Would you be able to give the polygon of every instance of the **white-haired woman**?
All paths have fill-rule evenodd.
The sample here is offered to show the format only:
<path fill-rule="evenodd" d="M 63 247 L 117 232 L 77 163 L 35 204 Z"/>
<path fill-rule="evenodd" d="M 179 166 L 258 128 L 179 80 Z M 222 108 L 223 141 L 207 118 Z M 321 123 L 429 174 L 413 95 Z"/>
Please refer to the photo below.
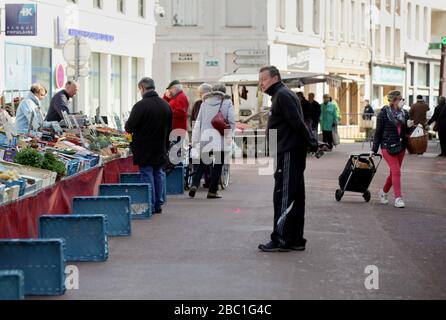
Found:
<path fill-rule="evenodd" d="M 232 145 L 232 138 L 235 127 L 235 114 L 231 99 L 226 94 L 226 88 L 224 84 L 218 84 L 213 87 L 212 92 L 204 95 L 203 102 L 194 127 L 192 137 L 192 143 L 195 148 L 199 149 L 201 154 L 199 167 L 193 178 L 192 186 L 189 195 L 194 198 L 199 187 L 202 176 L 208 166 L 212 165 L 211 176 L 211 180 L 208 195 L 208 199 L 219 199 L 222 197 L 218 193 L 218 187 L 224 163 L 227 161 L 228 153 Z M 230 126 L 231 130 L 227 130 L 224 137 L 213 127 L 212 122 L 220 111 Z"/>

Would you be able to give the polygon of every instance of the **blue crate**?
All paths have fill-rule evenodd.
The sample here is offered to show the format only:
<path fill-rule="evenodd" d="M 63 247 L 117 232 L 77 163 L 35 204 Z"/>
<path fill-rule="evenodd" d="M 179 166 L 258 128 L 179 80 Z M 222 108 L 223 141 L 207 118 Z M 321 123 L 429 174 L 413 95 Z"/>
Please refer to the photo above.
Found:
<path fill-rule="evenodd" d="M 45 240 L 0 240 L 0 270 L 22 270 L 25 276 L 25 295 L 40 296 L 56 296 L 65 294 L 65 270 L 64 239 L 47 239 Z"/>
<path fill-rule="evenodd" d="M 80 161 L 78 160 L 69 160 L 65 162 L 66 166 L 67 174 L 67 176 L 72 176 L 78 173 L 80 168 Z"/>
<path fill-rule="evenodd" d="M 124 173 L 120 175 L 120 183 L 123 184 L 141 184 L 142 182 L 141 174 L 139 173 Z"/>
<path fill-rule="evenodd" d="M 102 214 L 107 216 L 107 229 L 106 231 L 108 236 L 131 236 L 131 214 L 130 209 L 131 205 L 131 201 L 130 197 L 78 197 L 73 199 L 73 214 L 78 215 Z"/>
<path fill-rule="evenodd" d="M 141 174 L 139 173 L 124 173 L 120 175 L 120 183 L 123 184 L 141 184 L 142 182 Z M 167 203 L 167 181 L 165 181 L 163 199 L 164 204 Z"/>
<path fill-rule="evenodd" d="M 106 234 L 106 215 L 50 215 L 39 217 L 39 239 L 56 238 L 60 238 L 65 240 L 65 257 L 68 262 L 105 262 L 108 258 L 108 240 Z"/>
<path fill-rule="evenodd" d="M 9 182 L 8 182 L 4 180 L 0 180 L 0 183 L 4 184 L 7 188 L 14 186 L 19 186 L 19 197 L 21 197 L 25 195 L 26 189 L 26 179 L 21 178 L 15 181 Z"/>
<path fill-rule="evenodd" d="M 24 279 L 24 275 L 23 271 L 17 270 L 12 270 L 8 271 L 0 271 L 0 301 L 24 300 L 24 294 L 25 288 Z"/>
<path fill-rule="evenodd" d="M 129 196 L 131 199 L 131 213 L 133 219 L 150 219 L 152 215 L 152 208 L 151 203 L 152 195 L 151 186 L 148 184 L 111 184 L 107 185 L 100 185 L 100 196 Z"/>
<path fill-rule="evenodd" d="M 185 187 L 185 183 L 184 178 L 185 172 L 184 167 L 180 166 L 177 166 L 167 177 L 167 195 L 180 195 L 184 194 Z"/>

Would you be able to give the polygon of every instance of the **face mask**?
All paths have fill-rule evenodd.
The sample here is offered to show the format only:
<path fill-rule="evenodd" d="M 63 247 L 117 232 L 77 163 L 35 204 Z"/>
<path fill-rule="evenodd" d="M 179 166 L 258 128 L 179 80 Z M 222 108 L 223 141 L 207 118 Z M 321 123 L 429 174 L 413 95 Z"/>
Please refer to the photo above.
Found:
<path fill-rule="evenodd" d="M 403 100 L 401 100 L 398 105 L 399 109 L 403 109 L 405 105 L 405 101 Z"/>

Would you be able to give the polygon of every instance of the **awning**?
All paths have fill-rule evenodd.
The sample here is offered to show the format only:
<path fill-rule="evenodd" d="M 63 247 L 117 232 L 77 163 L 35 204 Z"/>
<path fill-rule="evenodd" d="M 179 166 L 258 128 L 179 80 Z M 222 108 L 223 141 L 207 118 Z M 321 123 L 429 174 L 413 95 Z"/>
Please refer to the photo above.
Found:
<path fill-rule="evenodd" d="M 219 79 L 205 79 L 187 80 L 181 82 L 186 86 L 198 86 L 204 82 L 213 83 L 219 82 L 227 85 L 228 86 L 236 85 L 243 86 L 259 86 L 259 76 L 256 72 L 251 74 L 234 74 L 226 75 Z M 317 73 L 291 73 L 282 73 L 282 79 L 285 84 L 291 88 L 296 88 L 311 84 L 324 83 L 333 80 L 341 81 L 342 79 L 336 76 L 328 75 Z"/>
<path fill-rule="evenodd" d="M 339 77 L 342 78 L 342 82 L 355 82 L 360 84 L 364 84 L 365 82 L 366 81 L 362 78 L 358 76 L 354 75 L 340 74 Z"/>

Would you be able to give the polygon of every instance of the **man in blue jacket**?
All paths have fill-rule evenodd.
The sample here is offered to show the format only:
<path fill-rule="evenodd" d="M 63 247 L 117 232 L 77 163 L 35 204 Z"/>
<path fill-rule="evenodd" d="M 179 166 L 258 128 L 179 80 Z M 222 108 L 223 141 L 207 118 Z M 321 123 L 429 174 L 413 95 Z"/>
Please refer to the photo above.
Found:
<path fill-rule="evenodd" d="M 276 169 L 275 176 L 274 203 L 274 230 L 269 243 L 259 245 L 259 249 L 264 252 L 287 252 L 291 250 L 302 251 L 306 249 L 306 239 L 304 239 L 305 209 L 305 189 L 304 172 L 306 168 L 307 151 L 317 152 L 318 146 L 317 140 L 304 123 L 304 118 L 302 108 L 296 94 L 283 84 L 279 70 L 273 66 L 268 66 L 261 69 L 259 78 L 261 90 L 272 97 L 272 104 L 268 127 L 268 136 L 274 129 L 277 134 L 277 145 L 272 146 L 270 141 L 270 149 L 275 155 L 275 165 Z"/>

